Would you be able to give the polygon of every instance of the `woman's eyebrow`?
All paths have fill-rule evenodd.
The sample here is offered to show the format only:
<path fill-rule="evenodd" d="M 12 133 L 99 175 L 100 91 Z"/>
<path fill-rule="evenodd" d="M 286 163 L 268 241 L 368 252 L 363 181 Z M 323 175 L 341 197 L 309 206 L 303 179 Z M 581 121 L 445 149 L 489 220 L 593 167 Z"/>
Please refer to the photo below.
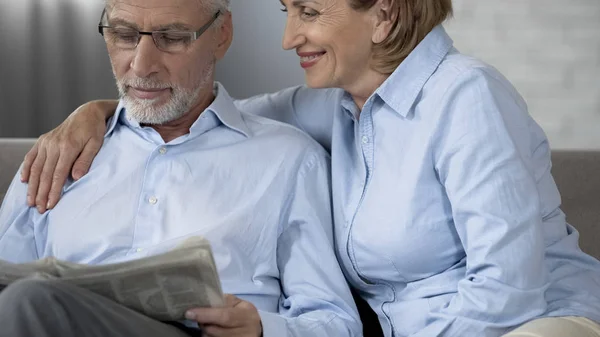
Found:
<path fill-rule="evenodd" d="M 293 0 L 292 2 L 292 6 L 297 7 L 301 7 L 306 3 L 314 3 L 319 4 L 319 2 L 315 0 Z M 285 7 L 286 5 L 282 2 L 284 1 L 280 0 L 281 4 Z"/>

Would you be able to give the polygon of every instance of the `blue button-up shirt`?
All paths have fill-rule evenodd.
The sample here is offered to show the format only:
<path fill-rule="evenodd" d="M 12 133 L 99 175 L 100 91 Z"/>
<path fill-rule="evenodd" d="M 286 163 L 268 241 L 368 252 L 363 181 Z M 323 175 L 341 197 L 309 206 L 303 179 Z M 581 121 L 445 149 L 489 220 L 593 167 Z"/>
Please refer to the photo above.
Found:
<path fill-rule="evenodd" d="M 518 325 L 537 317 L 576 315 L 600 321 L 600 262 L 579 250 L 577 230 L 567 224 L 560 208 L 560 196 L 551 174 L 550 150 L 546 136 L 527 112 L 526 104 L 509 82 L 492 67 L 457 52 L 442 26 L 435 28 L 370 98 L 359 112 L 349 95 L 338 89 L 316 90 L 298 87 L 237 102 L 241 109 L 291 123 L 303 129 L 331 151 L 334 212 L 337 252 L 347 278 L 377 313 L 386 336 L 434 337 L 499 336 Z"/>
<path fill-rule="evenodd" d="M 106 136 L 104 144 L 87 175 L 77 182 L 69 181 L 56 208 L 41 215 L 25 204 L 26 186 L 15 177 L 0 210 L 0 258 L 15 262 L 25 262 L 48 256 L 79 263 L 102 264 L 134 259 L 162 252 L 175 246 L 189 236 L 201 235 L 210 241 L 224 291 L 250 301 L 259 309 L 265 336 L 362 336 L 360 321 L 351 294 L 334 254 L 330 196 L 330 171 L 329 156 L 317 143 L 295 128 L 269 119 L 240 113 L 223 87 L 219 86 L 217 97 L 190 129 L 190 133 L 166 144 L 155 130 L 128 120 L 123 109 L 119 107 Z"/>

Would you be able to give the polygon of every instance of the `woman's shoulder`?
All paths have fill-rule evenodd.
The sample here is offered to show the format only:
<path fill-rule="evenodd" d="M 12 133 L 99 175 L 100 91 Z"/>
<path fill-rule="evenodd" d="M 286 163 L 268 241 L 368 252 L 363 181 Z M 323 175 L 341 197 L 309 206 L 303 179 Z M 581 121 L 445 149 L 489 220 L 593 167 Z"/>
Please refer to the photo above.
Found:
<path fill-rule="evenodd" d="M 447 92 L 452 88 L 460 87 L 463 90 L 468 90 L 477 87 L 481 90 L 493 88 L 510 92 L 511 96 L 518 100 L 522 99 L 510 81 L 497 69 L 493 66 L 475 57 L 463 54 L 453 48 L 444 58 L 437 69 L 433 74 L 424 89 L 430 89 L 443 90 Z"/>

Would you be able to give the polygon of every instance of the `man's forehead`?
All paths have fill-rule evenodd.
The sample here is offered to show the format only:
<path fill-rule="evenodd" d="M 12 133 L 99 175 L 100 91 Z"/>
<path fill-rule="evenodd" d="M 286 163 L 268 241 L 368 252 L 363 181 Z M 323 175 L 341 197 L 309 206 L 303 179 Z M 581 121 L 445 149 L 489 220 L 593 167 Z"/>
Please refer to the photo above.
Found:
<path fill-rule="evenodd" d="M 199 10 L 203 8 L 211 0 L 107 0 L 107 5 L 112 8 L 113 7 L 129 7 L 136 8 L 140 10 L 148 10 L 157 9 L 172 8 L 188 10 Z"/>
<path fill-rule="evenodd" d="M 121 21 L 127 21 L 142 26 L 153 25 L 153 26 L 169 24 L 175 21 L 192 25 L 201 18 L 200 14 L 204 12 L 202 4 L 205 0 L 108 0 L 109 16 L 112 18 L 117 18 Z"/>

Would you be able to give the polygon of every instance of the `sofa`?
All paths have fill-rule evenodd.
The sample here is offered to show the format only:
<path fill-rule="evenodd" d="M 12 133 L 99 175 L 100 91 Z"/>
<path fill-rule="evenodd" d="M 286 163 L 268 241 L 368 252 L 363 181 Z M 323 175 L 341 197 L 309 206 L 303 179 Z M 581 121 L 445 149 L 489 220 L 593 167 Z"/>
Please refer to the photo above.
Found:
<path fill-rule="evenodd" d="M 580 245 L 583 251 L 600 259 L 600 151 L 554 151 L 552 155 L 553 166 L 552 172 L 562 196 L 562 210 L 566 213 L 568 222 L 575 226 L 580 233 Z M 2 200 L 6 191 L 19 167 L 26 153 L 34 143 L 34 139 L 0 139 L 0 200 Z M 376 317 L 367 305 L 361 299 L 355 298 L 364 324 L 365 336 L 381 336 L 381 330 Z"/>

